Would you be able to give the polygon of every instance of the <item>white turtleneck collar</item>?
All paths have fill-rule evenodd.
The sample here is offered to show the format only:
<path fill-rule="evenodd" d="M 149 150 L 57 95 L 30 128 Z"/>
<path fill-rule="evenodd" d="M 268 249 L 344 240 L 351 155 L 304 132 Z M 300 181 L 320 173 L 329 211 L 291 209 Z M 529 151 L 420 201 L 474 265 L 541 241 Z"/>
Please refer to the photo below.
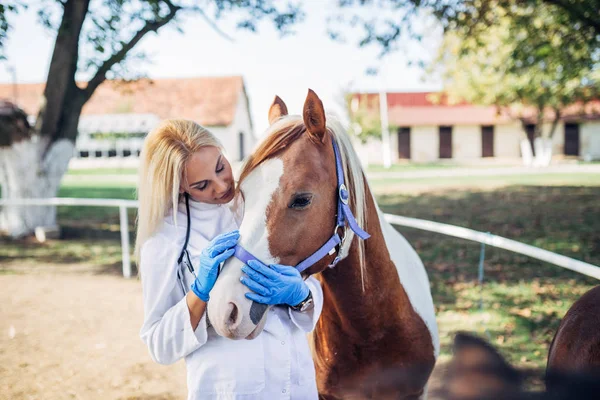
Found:
<path fill-rule="evenodd" d="M 194 201 L 190 198 L 189 202 L 191 226 L 191 230 L 188 250 L 192 252 L 198 252 L 205 248 L 212 239 L 217 235 L 237 229 L 241 220 L 232 208 L 237 205 L 235 200 L 227 204 L 211 204 Z M 161 230 L 183 246 L 187 224 L 187 215 L 185 201 L 183 198 L 177 208 L 177 225 L 174 224 L 173 216 L 171 210 L 166 217 Z"/>

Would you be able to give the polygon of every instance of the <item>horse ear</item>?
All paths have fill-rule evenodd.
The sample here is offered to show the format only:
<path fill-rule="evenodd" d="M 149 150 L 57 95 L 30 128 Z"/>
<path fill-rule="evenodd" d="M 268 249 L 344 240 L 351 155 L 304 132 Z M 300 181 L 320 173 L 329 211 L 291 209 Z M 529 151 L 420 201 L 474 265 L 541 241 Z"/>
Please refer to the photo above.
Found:
<path fill-rule="evenodd" d="M 468 399 L 479 399 L 496 394 L 505 394 L 514 393 L 520 390 L 523 377 L 521 373 L 508 364 L 502 356 L 490 345 L 478 337 L 464 333 L 457 333 L 454 342 L 453 357 L 448 367 L 444 384 L 446 392 L 451 398 Z"/>
<path fill-rule="evenodd" d="M 307 97 L 305 101 L 303 112 L 303 119 L 308 133 L 319 142 L 323 143 L 326 135 L 326 120 L 324 108 L 322 102 L 315 92 L 309 89 Z"/>
<path fill-rule="evenodd" d="M 268 114 L 269 125 L 272 125 L 278 118 L 288 115 L 288 110 L 286 105 L 280 97 L 276 95 L 270 108 Z"/>

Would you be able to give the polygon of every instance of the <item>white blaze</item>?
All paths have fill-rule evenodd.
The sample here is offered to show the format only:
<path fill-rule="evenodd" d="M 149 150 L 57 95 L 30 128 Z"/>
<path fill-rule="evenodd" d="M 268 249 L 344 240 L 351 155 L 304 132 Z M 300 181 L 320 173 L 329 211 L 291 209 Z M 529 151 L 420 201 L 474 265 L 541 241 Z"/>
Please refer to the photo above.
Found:
<path fill-rule="evenodd" d="M 278 259 L 272 256 L 269 250 L 268 236 L 266 216 L 267 208 L 279 186 L 279 182 L 283 174 L 283 162 L 279 159 L 272 159 L 265 162 L 255 169 L 244 181 L 241 188 L 244 193 L 244 216 L 240 228 L 240 239 L 239 244 L 245 249 L 266 264 L 278 263 Z M 226 326 L 230 311 L 230 303 L 235 304 L 243 318 L 235 333 L 237 339 L 245 338 L 253 332 L 259 334 L 265 322 L 266 313 L 258 325 L 251 321 L 250 314 L 252 302 L 244 296 L 251 290 L 239 281 L 243 274 L 241 270 L 243 263 L 236 258 L 232 257 L 226 263 L 210 295 L 211 299 L 208 304 L 208 315 L 216 330 L 222 334 L 227 330 Z"/>
<path fill-rule="evenodd" d="M 263 262 L 269 264 L 279 262 L 278 258 L 273 257 L 269 250 L 268 236 L 266 216 L 267 212 L 267 208 L 271 201 L 273 196 L 279 187 L 280 181 L 284 171 L 283 162 L 280 158 L 274 158 L 266 161 L 251 172 L 241 185 L 241 189 L 244 194 L 244 215 L 240 230 L 241 237 L 240 242 L 241 246 Z"/>

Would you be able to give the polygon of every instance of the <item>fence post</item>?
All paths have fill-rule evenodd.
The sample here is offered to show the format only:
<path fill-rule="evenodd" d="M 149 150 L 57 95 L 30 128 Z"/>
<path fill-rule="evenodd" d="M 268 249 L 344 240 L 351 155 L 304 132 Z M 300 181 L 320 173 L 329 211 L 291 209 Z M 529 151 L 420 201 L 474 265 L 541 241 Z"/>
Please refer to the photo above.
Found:
<path fill-rule="evenodd" d="M 479 310 L 481 317 L 483 318 L 484 307 L 483 300 L 484 278 L 485 277 L 484 273 L 484 269 L 486 245 L 482 240 L 480 250 L 480 256 L 478 270 L 479 297 Z M 491 340 L 491 336 L 483 319 L 480 321 L 483 326 L 484 331 L 487 337 L 488 341 Z M 487 235 L 491 237 L 491 235 L 488 231 Z"/>
<path fill-rule="evenodd" d="M 119 205 L 120 221 L 121 244 L 122 250 L 122 263 L 123 275 L 126 279 L 131 277 L 130 249 L 129 246 L 128 217 L 127 212 L 127 207 L 123 205 Z"/>
<path fill-rule="evenodd" d="M 478 271 L 478 282 L 480 291 L 479 306 L 480 312 L 483 312 L 483 294 L 484 272 L 485 250 L 485 243 L 482 242 L 480 248 L 480 255 Z"/>

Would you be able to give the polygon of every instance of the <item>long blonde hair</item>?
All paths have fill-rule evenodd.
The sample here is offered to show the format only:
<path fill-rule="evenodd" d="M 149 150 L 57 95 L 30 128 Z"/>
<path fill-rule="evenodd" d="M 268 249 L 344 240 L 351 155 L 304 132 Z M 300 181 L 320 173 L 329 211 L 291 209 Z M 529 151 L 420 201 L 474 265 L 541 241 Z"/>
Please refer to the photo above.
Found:
<path fill-rule="evenodd" d="M 179 190 L 187 162 L 194 153 L 207 146 L 213 146 L 222 149 L 222 145 L 214 135 L 198 124 L 192 121 L 180 119 L 169 119 L 162 122 L 146 136 L 140 157 L 139 177 L 137 195 L 139 202 L 137 221 L 137 234 L 135 248 L 135 256 L 139 264 L 140 250 L 145 241 L 153 235 L 160 227 L 169 210 L 172 209 L 175 224 L 180 194 Z"/>

